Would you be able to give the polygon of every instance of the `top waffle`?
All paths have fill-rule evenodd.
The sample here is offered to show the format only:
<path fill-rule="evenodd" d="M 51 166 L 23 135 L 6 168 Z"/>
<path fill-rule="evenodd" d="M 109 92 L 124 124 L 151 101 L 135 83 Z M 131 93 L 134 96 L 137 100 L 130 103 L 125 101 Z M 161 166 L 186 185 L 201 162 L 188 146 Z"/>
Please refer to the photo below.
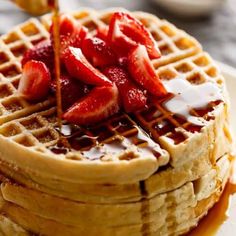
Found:
<path fill-rule="evenodd" d="M 147 110 L 138 112 L 131 117 L 123 112 L 100 124 L 88 129 L 65 123 L 63 125 L 63 132 L 70 142 L 72 149 L 58 147 L 59 134 L 56 125 L 54 98 L 49 98 L 41 103 L 29 103 L 17 95 L 17 89 L 21 74 L 20 61 L 24 52 L 35 44 L 48 36 L 48 30 L 50 23 L 50 15 L 45 16 L 41 22 L 34 19 L 20 25 L 10 32 L 0 38 L 0 156 L 2 162 L 24 171 L 31 177 L 36 175 L 45 179 L 53 179 L 79 183 L 87 182 L 100 183 L 129 183 L 144 180 L 157 171 L 160 166 L 170 165 L 176 166 L 193 159 L 202 154 L 217 156 L 222 155 L 229 150 L 231 142 L 227 125 L 227 98 L 224 86 L 224 81 L 211 59 L 201 48 L 196 40 L 167 22 L 145 13 L 137 12 L 132 14 L 139 19 L 150 31 L 154 37 L 162 53 L 162 57 L 152 61 L 160 77 L 170 87 L 170 81 L 185 81 L 189 87 L 196 89 L 199 84 L 213 84 L 218 87 L 220 99 L 215 100 L 204 107 L 191 110 L 191 116 L 201 121 L 200 125 L 191 122 L 177 115 L 175 111 L 168 109 L 167 103 L 173 98 L 152 103 Z M 111 15 L 118 9 L 98 12 L 86 9 L 71 14 L 82 24 L 87 27 L 92 35 L 97 26 L 108 25 Z M 197 95 L 193 99 L 200 99 Z M 226 137 L 225 141 L 222 141 L 222 137 Z"/>

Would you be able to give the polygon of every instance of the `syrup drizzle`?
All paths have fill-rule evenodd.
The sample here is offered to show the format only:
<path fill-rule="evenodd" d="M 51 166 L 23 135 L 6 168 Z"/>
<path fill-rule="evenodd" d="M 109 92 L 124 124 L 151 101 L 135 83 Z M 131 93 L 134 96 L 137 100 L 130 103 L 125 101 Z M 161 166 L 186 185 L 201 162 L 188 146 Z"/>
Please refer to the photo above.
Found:
<path fill-rule="evenodd" d="M 58 143 L 48 148 L 54 153 L 57 154 L 66 154 L 72 150 L 79 151 L 83 154 L 85 158 L 92 160 L 97 160 L 103 158 L 107 154 L 115 155 L 119 154 L 124 151 L 133 144 L 134 145 L 138 146 L 138 150 L 141 155 L 154 155 L 157 159 L 161 157 L 161 153 L 159 151 L 159 146 L 140 128 L 129 121 L 130 123 L 121 120 L 118 124 L 114 123 L 113 129 L 107 131 L 105 126 L 101 125 L 97 127 L 91 127 L 86 129 L 82 127 L 76 125 L 70 124 L 63 124 L 60 132 L 59 128 L 60 127 L 56 128 L 60 134 L 62 138 Z M 119 133 L 127 132 L 128 129 L 133 131 L 124 136 Z M 133 156 L 128 156 L 124 156 L 125 160 L 136 158 Z M 69 144 L 65 146 L 65 142 Z"/>
<path fill-rule="evenodd" d="M 200 222 L 198 226 L 189 233 L 188 232 L 187 236 L 215 236 L 219 230 L 220 228 L 229 217 L 229 211 L 231 203 L 231 201 L 233 197 L 235 198 L 234 194 L 236 193 L 236 161 L 234 157 L 232 166 L 233 165 L 231 177 L 225 187 L 224 191 L 221 196 L 219 200 L 208 213 Z"/>
<path fill-rule="evenodd" d="M 58 125 L 61 131 L 62 123 L 62 107 L 61 94 L 60 75 L 61 71 L 60 70 L 60 44 L 59 25 L 59 5 L 58 0 L 48 0 L 48 3 L 51 8 L 52 8 L 53 14 L 53 29 L 54 57 L 55 69 L 56 89 L 57 110 L 57 117 Z"/>
<path fill-rule="evenodd" d="M 145 185 L 145 181 L 140 181 L 139 184 L 140 193 L 142 197 L 141 202 L 141 210 L 142 226 L 141 230 L 142 236 L 149 236 L 150 234 L 150 211 L 149 200 L 147 199 L 148 193 Z"/>

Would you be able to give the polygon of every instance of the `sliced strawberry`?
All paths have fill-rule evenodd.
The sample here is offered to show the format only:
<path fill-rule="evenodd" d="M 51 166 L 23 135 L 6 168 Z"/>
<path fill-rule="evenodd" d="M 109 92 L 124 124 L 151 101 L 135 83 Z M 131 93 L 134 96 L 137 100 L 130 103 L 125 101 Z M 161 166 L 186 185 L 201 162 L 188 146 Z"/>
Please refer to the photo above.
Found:
<path fill-rule="evenodd" d="M 62 103 L 63 110 L 66 110 L 82 97 L 86 95 L 90 90 L 89 86 L 73 78 L 68 75 L 61 75 L 60 78 L 61 93 Z M 56 93 L 56 82 L 54 79 L 51 83 L 51 88 L 54 93 Z"/>
<path fill-rule="evenodd" d="M 48 93 L 49 92 L 51 79 L 49 70 L 43 62 L 31 60 L 26 63 L 23 67 L 22 76 L 19 84 L 18 91 L 21 95 L 25 97 L 26 99 L 36 101 L 40 100 L 46 97 Z"/>
<path fill-rule="evenodd" d="M 71 107 L 64 113 L 63 118 L 68 121 L 80 125 L 89 125 L 101 121 L 118 112 L 119 110 L 118 91 L 116 85 L 112 86 L 106 86 L 96 87 L 87 95 Z"/>
<path fill-rule="evenodd" d="M 104 75 L 90 64 L 83 54 L 81 50 L 82 49 L 70 47 L 67 53 L 67 60 L 65 60 L 65 64 L 68 71 L 71 76 L 76 78 L 87 84 L 102 86 L 108 86 L 112 84 L 110 80 Z"/>
<path fill-rule="evenodd" d="M 69 46 L 77 47 L 81 47 L 81 44 L 84 39 L 86 36 L 87 32 L 86 28 L 82 27 L 80 31 L 75 32 L 73 35 L 69 36 L 61 36 L 60 55 L 62 61 L 65 61 L 66 59 L 66 57 Z"/>
<path fill-rule="evenodd" d="M 66 53 L 68 49 L 69 46 L 78 47 L 80 47 L 82 42 L 85 38 L 88 32 L 86 28 L 81 25 L 77 24 L 77 22 L 71 17 L 67 15 L 63 15 L 61 16 L 60 17 L 59 24 L 60 44 L 60 56 L 62 61 L 66 60 Z M 53 28 L 54 26 L 52 24 L 50 31 L 51 37 L 52 42 L 53 40 Z"/>
<path fill-rule="evenodd" d="M 59 35 L 62 36 L 71 36 L 74 32 L 78 30 L 80 31 L 81 25 L 77 25 L 77 23 L 70 15 L 62 14 L 59 18 Z M 53 40 L 53 36 L 54 24 L 52 24 L 49 31 L 50 31 L 50 36 L 51 40 Z"/>
<path fill-rule="evenodd" d="M 133 79 L 149 92 L 154 95 L 160 97 L 161 97 L 167 94 L 167 92 L 164 86 L 158 76 L 155 72 L 155 70 L 148 56 L 145 46 L 141 45 L 138 45 L 130 54 L 128 60 L 128 68 L 131 75 Z"/>
<path fill-rule="evenodd" d="M 118 60 L 118 64 L 119 66 L 127 68 L 128 62 L 128 57 L 126 56 L 122 57 L 119 57 Z"/>
<path fill-rule="evenodd" d="M 107 40 L 108 33 L 109 27 L 107 26 L 99 26 L 96 31 L 95 36 L 96 37 L 101 39 L 105 41 Z"/>
<path fill-rule="evenodd" d="M 108 40 L 114 47 L 117 51 L 117 53 L 124 55 L 132 49 L 139 44 L 144 45 L 147 49 L 150 58 L 159 58 L 161 55 L 156 43 L 149 31 L 145 27 L 142 23 L 130 15 L 126 13 L 120 12 L 115 12 L 112 17 L 110 23 L 108 35 Z"/>
<path fill-rule="evenodd" d="M 124 108 L 126 112 L 133 112 L 141 109 L 145 107 L 147 99 L 144 94 L 144 92 L 140 89 L 131 81 L 130 80 L 128 73 L 123 69 L 119 67 L 113 66 L 109 67 L 104 70 L 104 74 L 113 82 L 115 83 L 118 88 L 122 101 Z"/>
<path fill-rule="evenodd" d="M 45 63 L 48 67 L 49 68 L 53 67 L 54 61 L 54 54 L 53 47 L 50 40 L 48 39 L 47 39 L 40 42 L 32 48 L 28 50 L 24 53 L 21 63 L 23 67 L 28 61 L 32 60 L 41 61 Z"/>
<path fill-rule="evenodd" d="M 80 28 L 80 26 L 77 26 L 75 21 L 70 15 L 66 15 L 64 14 L 60 16 L 59 23 L 59 32 L 60 36 L 64 35 L 64 36 L 68 35 L 69 36 L 73 34 L 76 30 Z"/>
<path fill-rule="evenodd" d="M 116 55 L 109 45 L 103 40 L 96 37 L 92 37 L 94 38 L 87 38 L 83 41 L 82 46 L 81 48 L 83 53 L 86 57 L 95 67 L 99 67 L 103 68 L 107 66 L 114 65 L 117 63 L 117 59 Z"/>

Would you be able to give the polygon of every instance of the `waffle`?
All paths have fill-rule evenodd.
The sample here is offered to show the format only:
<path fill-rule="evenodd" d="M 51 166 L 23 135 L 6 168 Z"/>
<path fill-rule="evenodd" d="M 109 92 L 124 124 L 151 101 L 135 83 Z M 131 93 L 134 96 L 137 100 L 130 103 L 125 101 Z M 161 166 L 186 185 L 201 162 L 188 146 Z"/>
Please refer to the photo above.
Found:
<path fill-rule="evenodd" d="M 0 225 L 7 221 L 5 228 L 11 230 L 14 224 L 20 225 L 14 236 L 29 232 L 46 235 L 111 235 L 147 236 L 154 235 L 181 235 L 195 226 L 219 198 L 229 175 L 230 166 L 231 138 L 228 119 L 229 101 L 223 77 L 208 54 L 202 51 L 200 44 L 193 38 L 166 21 L 142 12 L 134 12 L 133 14 L 147 27 L 154 37 L 162 53 L 162 57 L 152 61 L 157 73 L 167 87 L 174 83 L 181 83 L 195 90 L 205 85 L 217 87 L 221 98 L 204 106 L 191 109 L 189 116 L 192 120 L 202 122 L 197 124 L 171 110 L 167 105 L 175 98 L 171 96 L 159 101 L 150 101 L 148 108 L 131 115 L 122 112 L 93 127 L 85 128 L 63 122 L 62 133 L 67 139 L 69 146 L 61 142 L 56 119 L 56 111 L 54 98 L 49 97 L 41 103 L 29 103 L 17 94 L 17 89 L 21 75 L 20 61 L 24 51 L 43 39 L 48 38 L 48 32 L 51 22 L 51 15 L 44 16 L 40 21 L 33 19 L 21 24 L 5 35 L 0 37 L 0 154 L 1 190 L 2 195 L 0 212 L 5 216 L 0 219 Z M 89 29 L 90 34 L 94 34 L 96 28 L 108 25 L 112 14 L 119 9 L 112 9 L 98 12 L 91 9 L 82 9 L 71 14 L 75 19 Z M 24 228 L 27 232 L 21 231 L 20 227 Z M 58 209 L 58 205 L 65 206 Z M 5 233 L 10 236 L 14 233 Z"/>
<path fill-rule="evenodd" d="M 0 89 L 0 124 L 4 123 L 15 118 L 25 116 L 41 109 L 48 107 L 54 103 L 54 99 L 50 98 L 42 103 L 38 104 L 31 103 L 21 98 L 17 94 L 17 90 L 20 78 L 21 78 L 21 65 L 20 61 L 24 52 L 28 49 L 42 40 L 48 37 L 48 33 L 42 25 L 36 20 L 32 19 L 16 28 L 7 34 L 0 37 L 0 78 L 1 82 Z"/>
<path fill-rule="evenodd" d="M 135 119 L 144 129 L 170 153 L 172 166 L 176 166 L 184 162 L 197 157 L 200 153 L 208 148 L 211 156 L 213 152 L 213 157 L 218 157 L 229 151 L 231 146 L 232 140 L 230 133 L 227 119 L 228 115 L 228 103 L 221 103 L 218 101 L 209 104 L 205 107 L 191 110 L 191 113 L 196 117 L 201 120 L 204 125 L 194 124 L 183 118 L 168 110 L 166 104 L 169 101 L 165 99 L 163 101 L 153 102 L 151 106 L 145 111 L 137 112 Z M 224 84 L 224 80 L 222 76 L 207 53 L 202 52 L 193 56 L 165 66 L 158 68 L 157 72 L 166 85 L 170 81 L 176 78 L 182 78 L 188 81 L 186 91 L 192 93 L 193 99 L 200 99 L 199 95 L 193 96 L 196 91 L 191 89 L 190 84 L 199 85 L 207 83 L 217 83 L 221 88 L 223 92 L 225 101 L 228 100 L 226 91 L 222 84 Z M 201 130 L 201 135 L 197 135 L 195 134 Z M 215 122 L 211 122 L 213 118 Z M 205 143 L 201 141 L 205 139 Z M 182 158 L 184 156 L 187 158 Z"/>
<path fill-rule="evenodd" d="M 129 144 L 127 149 L 123 147 L 123 141 L 121 145 L 122 153 L 110 153 L 106 150 L 101 150 L 101 155 L 96 159 L 93 155 L 92 160 L 80 152 L 83 148 L 76 152 L 75 151 L 64 154 L 56 155 L 47 148 L 55 140 L 57 135 L 53 128 L 49 128 L 51 125 L 50 120 L 48 123 L 44 122 L 44 132 L 40 132 L 35 131 L 33 137 L 30 129 L 23 127 L 15 122 L 16 116 L 13 111 L 12 116 L 13 121 L 2 126 L 0 133 L 8 139 L 0 137 L 1 140 L 0 145 L 10 147 L 1 152 L 2 158 L 9 156 L 16 156 L 11 160 L 2 160 L 23 169 L 25 165 L 29 168 L 27 172 L 33 172 L 37 171 L 37 176 L 47 176 L 52 179 L 56 176 L 62 181 L 70 182 L 99 183 L 119 183 L 136 182 L 147 178 L 157 171 L 159 167 L 167 164 L 169 156 L 165 149 L 171 154 L 171 163 L 173 166 L 182 164 L 182 161 L 196 158 L 202 154 L 192 150 L 200 141 L 208 136 L 212 136 L 208 143 L 204 143 L 205 145 L 199 152 L 203 151 L 211 146 L 214 139 L 214 135 L 208 135 L 210 128 L 198 134 L 193 134 L 194 139 L 189 138 L 184 148 L 183 145 L 171 145 L 169 141 L 165 141 L 165 137 L 160 138 L 163 149 L 157 144 L 155 153 L 147 151 L 149 147 L 148 143 L 152 143 L 151 139 L 146 139 L 145 155 L 137 145 L 133 141 Z M 187 49 L 183 47 L 176 47 L 174 51 L 169 50 L 169 54 L 163 53 L 162 60 L 167 62 L 160 65 L 169 64 L 175 61 L 201 51 L 201 48 L 197 42 L 185 33 L 166 22 L 158 19 L 147 14 L 137 13 L 133 13 L 152 31 L 156 30 L 162 37 L 158 42 L 160 48 L 166 43 L 172 47 L 179 41 L 191 41 L 191 44 L 186 44 Z M 103 26 L 108 23 L 111 16 L 115 10 L 99 12 L 87 9 L 72 14 L 78 21 L 89 29 L 92 34 L 96 26 Z M 46 31 L 41 24 L 34 19 L 16 28 L 14 32 L 22 33 L 26 27 L 29 37 L 27 43 L 33 38 L 47 37 Z M 112 139 L 116 139 L 116 135 L 122 139 L 125 134 L 119 133 L 114 134 L 114 128 L 105 122 L 104 129 L 108 130 L 108 138 Z M 127 133 L 134 132 L 134 126 L 142 124 L 139 119 L 142 115 L 138 115 L 127 130 Z M 91 139 L 87 140 L 82 139 L 79 146 L 87 142 L 91 145 L 86 148 L 92 148 L 94 143 L 93 138 L 94 134 L 87 135 L 85 130 L 86 136 L 91 136 Z M 48 15 L 41 20 L 48 30 L 50 16 Z M 22 158 L 18 155 L 14 155 L 16 149 L 29 158 Z M 33 105 L 39 110 L 45 108 L 43 103 Z M 219 119 L 223 121 L 225 120 L 223 111 L 219 111 Z M 12 38 L 7 49 L 11 48 L 11 44 L 18 44 L 18 41 L 12 43 Z M 183 134 L 180 139 L 187 139 L 189 134 Z M 222 128 L 216 120 L 215 126 Z M 2 37 L 6 39 L 13 33 L 7 35 Z M 126 114 L 121 114 L 118 120 L 122 118 Z M 91 153 L 98 152 L 97 148 L 96 150 L 89 152 Z M 180 125 L 175 120 L 175 125 Z M 142 128 L 147 128 L 145 123 Z M 95 140 L 103 144 L 103 141 Z M 187 158 L 180 158 L 185 155 Z M 15 57 L 13 61 L 18 61 Z M 3 65 L 8 64 L 6 61 Z M 24 36 L 28 35 L 25 32 Z M 15 142 L 8 142 L 10 140 Z M 173 34 L 169 33 L 173 31 Z M 13 139 L 9 138 L 13 136 Z"/>
<path fill-rule="evenodd" d="M 138 182 L 130 184 L 114 185 L 116 184 L 78 184 L 58 181 L 50 182 L 50 180 L 38 178 L 34 176 L 30 176 L 21 169 L 14 169 L 1 162 L 0 169 L 7 177 L 15 179 L 19 183 L 31 188 L 53 195 L 76 201 L 81 201 L 86 202 L 97 203 L 128 202 L 137 201 L 143 198 L 142 193 L 140 190 L 140 183 Z M 177 168 L 168 167 L 163 170 L 158 172 L 147 179 L 144 182 L 146 190 L 146 197 L 149 198 L 157 194 L 164 193 L 175 189 L 183 185 L 184 183 L 195 180 L 209 171 L 212 167 L 212 163 L 207 155 L 203 155 L 203 156 L 193 161 L 191 161 Z"/>
<path fill-rule="evenodd" d="M 58 142 L 59 136 L 54 127 L 55 123 L 51 123 L 50 115 L 55 117 L 55 108 L 45 112 L 33 114 L 34 115 L 21 119 L 12 121 L 2 125 L 0 133 L 8 139 L 2 138 L 4 140 L 18 149 L 21 148 L 22 152 L 29 151 L 27 155 L 29 158 L 25 159 L 25 163 L 19 160 L 15 160 L 20 156 L 15 156 L 16 159 L 8 163 L 13 164 L 18 162 L 17 167 L 24 169 L 25 166 L 29 166 L 27 173 L 38 171 L 40 177 L 45 178 L 40 173 L 45 172 L 47 167 L 49 175 L 51 171 L 56 172 L 61 179 L 68 182 L 69 178 L 74 180 L 70 182 L 83 182 L 83 178 L 86 178 L 88 182 L 94 180 L 92 173 L 96 173 L 100 176 L 96 181 L 98 182 L 102 181 L 105 182 L 107 169 L 112 170 L 117 166 L 117 161 L 121 164 L 120 169 L 113 172 L 114 176 L 108 176 L 116 181 L 125 181 L 132 182 L 135 174 L 137 182 L 141 178 L 147 178 L 149 174 L 155 172 L 159 165 L 164 165 L 168 163 L 169 157 L 168 153 L 146 136 L 142 130 L 135 126 L 135 124 L 126 114 L 121 114 L 106 122 L 89 130 L 81 130 L 79 127 L 76 131 L 78 137 L 82 137 L 76 148 L 80 148 L 81 152 L 73 152 L 68 151 L 67 155 L 53 153 L 53 152 L 66 151 L 65 149 L 57 148 L 56 143 Z M 101 146 L 94 146 L 100 139 L 105 145 Z M 2 153 L 3 161 L 5 156 L 14 156 L 13 154 L 7 153 Z M 87 165 L 91 172 L 89 173 L 83 168 Z M 136 174 L 129 171 L 136 168 Z M 98 158 L 93 154 L 97 152 Z M 98 136 L 98 141 L 93 138 Z M 99 164 L 104 164 L 102 169 Z M 48 163 L 52 160 L 53 164 Z M 63 172 L 66 174 L 63 178 Z M 82 177 L 83 173 L 87 175 Z M 67 174 L 72 176 L 68 178 Z M 14 142 L 9 143 L 9 140 Z M 50 156 L 53 158 L 48 158 Z"/>
<path fill-rule="evenodd" d="M 9 219 L 6 217 L 2 215 L 0 215 L 0 235 L 3 236 L 15 235 L 16 236 L 29 236 L 30 234 L 28 233 L 23 229 L 17 225 Z"/>
<path fill-rule="evenodd" d="M 144 200 L 127 204 L 103 205 L 87 204 L 76 202 L 72 202 L 28 189 L 10 182 L 5 182 L 1 187 L 4 201 L 2 209 L 9 217 L 30 231 L 47 235 L 52 235 L 52 231 L 56 235 L 73 235 L 84 234 L 86 229 L 86 235 L 95 235 L 95 232 L 101 232 L 102 235 L 111 235 L 111 230 L 116 229 L 117 235 L 142 235 L 142 223 L 146 224 L 150 234 L 151 235 L 157 232 L 161 235 L 171 234 L 181 229 L 186 221 L 194 219 L 203 215 L 213 204 L 218 198 L 220 193 L 226 182 L 229 175 L 230 165 L 229 157 L 226 155 L 217 161 L 218 172 L 213 168 L 205 175 L 192 182 L 189 182 L 177 189 L 169 192 L 157 195 L 149 200 Z M 64 224 L 57 224 L 62 221 Z M 58 209 L 58 205 L 63 206 Z M 179 225 L 176 229 L 174 225 Z M 189 228 L 194 225 L 188 225 Z M 34 220 L 28 221 L 29 218 Z M 142 206 L 146 206 L 145 210 Z M 145 212 L 148 208 L 149 212 Z"/>

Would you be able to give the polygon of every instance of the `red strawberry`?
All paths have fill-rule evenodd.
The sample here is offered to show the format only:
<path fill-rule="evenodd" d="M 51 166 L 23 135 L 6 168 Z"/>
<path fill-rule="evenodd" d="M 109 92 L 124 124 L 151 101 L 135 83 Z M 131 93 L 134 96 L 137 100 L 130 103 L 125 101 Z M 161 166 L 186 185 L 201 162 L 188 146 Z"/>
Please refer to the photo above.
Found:
<path fill-rule="evenodd" d="M 131 81 L 130 80 L 128 73 L 123 69 L 119 67 L 113 66 L 108 68 L 104 69 L 104 74 L 113 82 L 115 83 L 118 88 L 122 101 L 124 108 L 126 112 L 133 112 L 141 109 L 145 107 L 147 99 L 144 94 L 144 92 L 140 89 Z"/>
<path fill-rule="evenodd" d="M 109 27 L 107 26 L 99 26 L 96 31 L 95 37 L 99 38 L 105 41 L 107 40 L 108 33 Z"/>
<path fill-rule="evenodd" d="M 96 87 L 87 95 L 71 107 L 64 113 L 63 118 L 68 121 L 80 125 L 88 125 L 96 123 L 101 121 L 118 112 L 119 108 L 118 93 L 117 87 L 115 86 L 106 86 Z"/>
<path fill-rule="evenodd" d="M 77 25 L 77 23 L 70 15 L 62 14 L 64 15 L 60 15 L 59 20 L 59 35 L 62 36 L 71 36 L 74 32 L 78 30 L 80 31 L 81 25 Z M 52 24 L 49 31 L 50 31 L 50 35 L 52 42 L 53 40 L 53 36 L 54 24 Z"/>
<path fill-rule="evenodd" d="M 60 17 L 59 24 L 60 44 L 60 56 L 62 60 L 65 60 L 66 54 L 67 51 L 69 46 L 78 47 L 80 47 L 82 42 L 85 38 L 87 34 L 87 29 L 81 25 L 77 24 L 77 22 L 71 17 L 67 15 L 63 15 L 61 16 Z M 52 24 L 50 31 L 51 37 L 52 42 L 53 40 L 53 28 L 54 26 Z"/>
<path fill-rule="evenodd" d="M 56 3 L 55 0 L 48 0 L 47 3 L 49 7 L 54 8 L 56 7 Z"/>
<path fill-rule="evenodd" d="M 124 57 L 119 57 L 118 60 L 118 64 L 119 66 L 127 68 L 128 62 L 128 57 L 126 56 Z"/>
<path fill-rule="evenodd" d="M 32 60 L 41 61 L 45 63 L 48 67 L 49 68 L 53 67 L 54 61 L 54 54 L 53 47 L 50 40 L 48 39 L 47 39 L 40 42 L 32 48 L 28 50 L 24 53 L 22 61 L 21 62 L 23 67 L 28 61 Z"/>
<path fill-rule="evenodd" d="M 26 99 L 31 100 L 37 101 L 42 99 L 46 97 L 48 93 L 49 92 L 51 79 L 49 70 L 43 62 L 31 60 L 26 63 L 23 67 L 22 77 L 21 78 L 18 89 L 18 92 L 26 98 Z"/>
<path fill-rule="evenodd" d="M 107 66 L 114 65 L 117 63 L 117 58 L 114 52 L 111 48 L 104 40 L 94 37 L 92 38 L 87 38 L 83 41 L 82 46 L 81 48 L 83 53 L 90 62 L 96 67 L 101 67 L 103 68 Z"/>
<path fill-rule="evenodd" d="M 79 99 L 85 95 L 90 91 L 89 86 L 75 79 L 74 79 L 67 75 L 61 75 L 60 80 L 61 91 L 62 103 L 63 110 L 65 110 L 67 109 L 75 103 Z M 51 84 L 51 88 L 53 92 L 56 92 L 56 82 L 54 79 Z"/>
<path fill-rule="evenodd" d="M 150 58 L 159 58 L 161 54 L 157 46 L 155 41 L 150 33 L 141 22 L 136 19 L 127 13 L 119 12 L 114 13 L 110 22 L 109 30 L 108 35 L 108 41 L 113 45 L 117 52 L 121 55 L 125 55 L 132 49 L 139 44 L 144 45 L 147 49 Z"/>
<path fill-rule="evenodd" d="M 65 64 L 68 71 L 71 76 L 76 78 L 88 84 L 102 86 L 108 86 L 112 84 L 105 75 L 104 75 L 99 71 L 92 66 L 85 57 L 80 49 L 78 48 L 69 47 L 69 49 L 67 53 L 67 60 L 65 60 Z"/>
<path fill-rule="evenodd" d="M 149 92 L 154 95 L 159 97 L 163 96 L 167 94 L 167 92 L 159 77 L 155 72 L 155 70 L 148 56 L 145 46 L 141 45 L 138 45 L 130 54 L 128 60 L 128 68 L 131 75 L 133 79 Z"/>
<path fill-rule="evenodd" d="M 61 15 L 59 19 L 59 32 L 60 36 L 64 35 L 64 36 L 68 35 L 69 36 L 75 32 L 79 27 L 77 27 L 75 20 L 69 15 L 64 15 L 66 14 L 62 15 Z"/>
<path fill-rule="evenodd" d="M 87 32 L 85 28 L 83 26 L 80 31 L 81 32 L 76 32 L 72 35 L 70 36 L 61 36 L 60 54 L 61 59 L 64 61 L 66 60 L 66 57 L 69 46 L 77 47 L 81 47 L 81 43 L 84 39 L 86 36 Z"/>

